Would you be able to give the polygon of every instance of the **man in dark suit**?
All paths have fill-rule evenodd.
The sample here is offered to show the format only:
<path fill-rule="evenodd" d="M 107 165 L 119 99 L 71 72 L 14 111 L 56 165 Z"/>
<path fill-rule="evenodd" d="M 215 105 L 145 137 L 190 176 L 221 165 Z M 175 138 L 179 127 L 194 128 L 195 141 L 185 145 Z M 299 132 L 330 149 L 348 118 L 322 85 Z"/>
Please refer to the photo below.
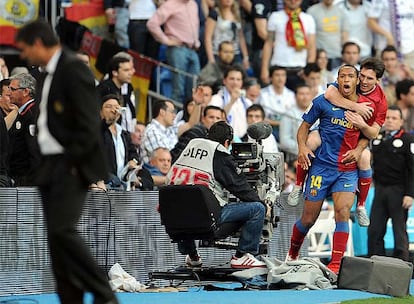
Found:
<path fill-rule="evenodd" d="M 384 243 L 384 238 L 387 228 L 388 219 L 392 219 L 392 226 L 394 241 L 393 256 L 409 262 L 409 241 L 407 231 L 408 210 L 412 207 L 414 198 L 414 136 L 403 129 L 404 120 L 401 109 L 395 105 L 388 106 L 388 108 L 382 132 L 372 142 L 373 167 L 375 186 L 375 193 L 372 205 L 370 217 L 370 224 L 368 228 L 368 256 L 377 255 L 383 256 L 386 255 Z"/>
<path fill-rule="evenodd" d="M 34 181 L 35 172 L 40 161 L 40 153 L 35 132 L 35 126 L 39 111 L 38 105 L 35 101 L 35 92 L 36 80 L 30 73 L 22 73 L 12 77 L 9 87 L 10 89 L 10 96 L 11 102 L 19 108 L 17 117 L 8 132 L 9 138 L 9 168 L 10 176 L 14 182 L 13 186 L 34 186 Z"/>
<path fill-rule="evenodd" d="M 50 25 L 42 20 L 36 20 L 23 26 L 16 36 L 16 45 L 21 51 L 21 57 L 31 64 L 41 66 L 46 73 L 39 77 L 37 88 L 40 112 L 37 122 L 39 147 L 42 155 L 41 165 L 38 174 L 38 182 L 43 202 L 44 214 L 48 231 L 48 239 L 53 269 L 57 284 L 57 291 L 62 303 L 74 304 L 83 302 L 84 292 L 89 290 L 94 296 L 94 304 L 109 303 L 118 303 L 110 287 L 104 272 L 100 269 L 90 253 L 90 251 L 76 230 L 76 224 L 80 216 L 89 184 L 105 178 L 106 171 L 99 136 L 99 111 L 93 76 L 87 66 L 78 59 L 74 54 L 62 49 Z"/>
<path fill-rule="evenodd" d="M 100 114 L 102 119 L 101 130 L 104 148 L 104 152 L 109 168 L 109 179 L 104 182 L 118 188 L 123 181 L 125 185 L 129 176 L 134 169 L 138 169 L 137 174 L 138 179 L 134 183 L 133 188 L 143 190 L 153 190 L 153 181 L 150 174 L 147 169 L 143 168 L 139 169 L 138 156 L 136 149 L 131 140 L 131 136 L 129 132 L 121 129 L 123 128 L 117 123 L 120 116 L 120 99 L 119 95 L 109 94 L 102 97 L 102 105 Z"/>

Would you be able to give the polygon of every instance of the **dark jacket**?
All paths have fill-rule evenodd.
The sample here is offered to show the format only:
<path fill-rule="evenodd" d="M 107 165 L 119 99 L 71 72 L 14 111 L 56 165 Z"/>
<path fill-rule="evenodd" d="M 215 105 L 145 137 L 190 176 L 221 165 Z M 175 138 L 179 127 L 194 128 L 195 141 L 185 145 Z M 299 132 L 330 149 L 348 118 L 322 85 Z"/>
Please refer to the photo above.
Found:
<path fill-rule="evenodd" d="M 9 142 L 8 133 L 4 119 L 3 111 L 0 111 L 0 175 L 7 175 L 8 169 L 8 148 Z"/>
<path fill-rule="evenodd" d="M 105 10 L 109 8 L 122 7 L 124 6 L 125 2 L 124 0 L 104 0 L 104 8 Z"/>
<path fill-rule="evenodd" d="M 191 128 L 182 134 L 179 138 L 177 143 L 174 148 L 170 151 L 172 158 L 172 164 L 176 161 L 191 139 L 198 138 L 206 138 L 207 136 L 208 130 L 205 126 L 200 123 Z"/>
<path fill-rule="evenodd" d="M 89 68 L 82 62 L 70 51 L 63 50 L 58 62 L 55 72 L 53 76 L 49 93 L 47 110 L 48 120 L 48 128 L 52 135 L 64 148 L 64 155 L 69 165 L 79 172 L 86 184 L 90 184 L 99 180 L 105 179 L 107 171 L 104 160 L 102 145 L 100 137 L 100 125 L 99 110 L 94 78 Z M 43 81 L 38 81 L 37 100 L 41 100 L 41 89 L 43 85 Z M 42 183 L 42 178 L 41 176 L 39 182 Z"/>
<path fill-rule="evenodd" d="M 116 155 L 114 143 L 112 138 L 112 134 L 109 129 L 109 127 L 103 119 L 101 125 L 101 131 L 103 142 L 105 154 L 108 166 L 108 171 L 110 174 L 117 175 L 117 170 Z M 136 150 L 134 146 L 131 141 L 131 137 L 129 132 L 122 130 L 121 135 L 122 140 L 125 147 L 125 158 L 124 165 L 126 165 L 129 161 L 134 159 L 138 160 L 138 155 Z"/>
<path fill-rule="evenodd" d="M 9 143 L 7 128 L 4 120 L 3 111 L 0 111 L 0 187 L 11 187 L 11 181 L 9 176 L 8 175 L 8 141 Z"/>
<path fill-rule="evenodd" d="M 14 179 L 16 186 L 32 186 L 35 184 L 34 180 L 35 170 L 37 170 L 40 163 L 40 152 L 35 132 L 35 127 L 39 111 L 38 105 L 34 100 L 27 104 L 23 111 L 18 115 L 8 132 L 9 136 L 9 152 L 8 150 L 9 173 L 10 177 Z"/>
<path fill-rule="evenodd" d="M 404 195 L 414 197 L 414 136 L 401 129 L 393 136 L 389 139 L 383 131 L 377 138 L 372 141 L 373 167 L 373 178 L 376 184 L 385 186 L 392 185 L 400 185 L 404 187 Z"/>
<path fill-rule="evenodd" d="M 213 164 L 213 168 L 216 180 L 225 188 L 231 193 L 242 201 L 247 202 L 257 202 L 261 201 L 256 191 L 252 189 L 251 185 L 248 182 L 244 174 L 241 174 L 238 170 L 237 165 L 232 155 L 220 151 L 216 151 L 214 155 Z"/>
<path fill-rule="evenodd" d="M 101 131 L 103 142 L 106 160 L 108 167 L 108 179 L 105 180 L 107 183 L 110 177 L 117 176 L 117 170 L 116 155 L 114 143 L 112 138 L 112 134 L 109 129 L 109 127 L 103 119 L 101 125 Z M 125 149 L 125 156 L 124 165 L 126 165 L 129 161 L 134 159 L 138 161 L 138 155 L 135 147 L 132 143 L 130 133 L 124 130 L 121 131 L 121 136 Z M 147 169 L 143 168 L 138 172 L 138 176 L 142 178 L 141 179 L 142 187 L 139 188 L 142 190 L 153 190 L 154 184 L 151 175 Z"/>

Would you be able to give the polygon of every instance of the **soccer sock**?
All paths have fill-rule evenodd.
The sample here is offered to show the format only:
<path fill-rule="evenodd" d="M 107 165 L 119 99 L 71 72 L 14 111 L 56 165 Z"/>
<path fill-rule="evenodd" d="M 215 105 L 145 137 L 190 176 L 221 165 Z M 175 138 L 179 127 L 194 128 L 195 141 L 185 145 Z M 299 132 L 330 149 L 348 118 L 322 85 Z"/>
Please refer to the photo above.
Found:
<path fill-rule="evenodd" d="M 304 227 L 300 219 L 294 225 L 292 234 L 290 247 L 288 255 L 294 259 L 296 259 L 297 258 L 304 239 L 309 230 L 309 228 Z"/>
<path fill-rule="evenodd" d="M 367 198 L 370 187 L 372 180 L 372 169 L 367 169 L 369 170 L 359 170 L 358 173 L 359 177 L 358 181 L 358 185 L 359 193 L 357 197 L 357 207 L 364 206 L 365 206 L 365 202 Z"/>
<path fill-rule="evenodd" d="M 332 256 L 331 260 L 330 265 L 337 265 L 339 271 L 339 266 L 342 258 L 346 250 L 348 238 L 349 236 L 349 227 L 348 222 L 338 222 L 337 221 L 335 230 L 333 236 Z"/>
<path fill-rule="evenodd" d="M 296 170 L 296 181 L 295 185 L 300 187 L 301 189 L 303 185 L 307 174 L 308 172 L 309 171 L 304 169 L 298 164 L 297 163 Z"/>

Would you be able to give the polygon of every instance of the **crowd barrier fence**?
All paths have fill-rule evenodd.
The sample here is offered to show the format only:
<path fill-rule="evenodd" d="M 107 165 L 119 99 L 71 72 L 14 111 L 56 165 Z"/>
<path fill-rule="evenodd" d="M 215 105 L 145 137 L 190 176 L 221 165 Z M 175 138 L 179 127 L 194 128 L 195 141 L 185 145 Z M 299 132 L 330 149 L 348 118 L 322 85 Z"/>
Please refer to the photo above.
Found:
<path fill-rule="evenodd" d="M 169 238 L 160 222 L 160 217 L 157 211 L 158 201 L 158 191 L 142 192 L 138 191 L 126 192 L 93 192 L 88 193 L 83 212 L 78 225 L 78 229 L 91 249 L 92 253 L 101 267 L 108 271 L 113 264 L 118 263 L 130 274 L 142 283 L 148 283 L 148 273 L 152 271 L 164 271 L 184 263 L 184 257 L 178 253 L 175 244 L 171 243 Z M 54 282 L 47 245 L 40 194 L 36 188 L 2 188 L 0 192 L 0 232 L 2 236 L 0 240 L 0 295 L 46 293 L 54 292 Z M 281 221 L 274 231 L 268 254 L 284 259 L 288 248 L 292 225 L 300 214 L 302 208 L 293 208 L 283 203 L 285 207 L 281 212 Z M 233 252 L 228 250 L 212 248 L 201 248 L 200 253 L 206 265 L 220 265 L 229 261 Z M 305 246 L 301 254 L 306 255 L 308 247 Z"/>

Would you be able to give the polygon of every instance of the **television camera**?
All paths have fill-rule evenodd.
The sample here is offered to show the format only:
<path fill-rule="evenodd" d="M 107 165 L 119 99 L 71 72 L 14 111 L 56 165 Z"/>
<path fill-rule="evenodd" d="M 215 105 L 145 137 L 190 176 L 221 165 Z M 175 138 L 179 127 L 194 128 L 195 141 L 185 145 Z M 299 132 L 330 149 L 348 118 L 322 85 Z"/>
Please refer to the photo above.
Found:
<path fill-rule="evenodd" d="M 240 223 L 236 222 L 219 225 L 217 220 L 220 216 L 221 208 L 212 191 L 207 187 L 199 185 L 185 185 L 183 186 L 166 186 L 160 189 L 160 215 L 167 232 L 173 241 L 188 239 L 200 239 L 199 247 L 213 247 L 227 249 L 237 249 L 238 244 L 231 239 L 237 236 L 237 232 L 240 228 Z M 248 181 L 268 207 L 262 233 L 262 238 L 259 251 L 267 255 L 269 241 L 272 237 L 272 231 L 278 220 L 278 214 L 282 207 L 279 201 L 281 192 L 284 182 L 284 159 L 282 153 L 269 153 L 263 152 L 262 140 L 268 137 L 272 131 L 271 126 L 265 123 L 257 123 L 250 126 L 247 132 L 254 142 L 248 143 L 232 143 L 232 153 L 237 163 L 238 168 L 246 175 Z M 154 271 L 149 273 L 150 279 L 186 280 L 213 281 L 238 281 L 237 277 L 231 276 L 236 269 L 221 266 L 205 266 L 198 268 L 179 267 L 166 271 Z"/>
<path fill-rule="evenodd" d="M 269 241 L 272 237 L 272 232 L 279 219 L 280 210 L 282 206 L 280 202 L 280 195 L 284 182 L 284 160 L 283 153 L 269 153 L 263 152 L 262 140 L 270 136 L 272 132 L 272 128 L 269 124 L 261 122 L 250 125 L 248 128 L 247 133 L 254 142 L 240 143 L 232 143 L 232 154 L 236 161 L 239 169 L 244 173 L 252 187 L 256 190 L 261 200 L 265 202 L 267 206 L 267 211 L 262 235 L 263 241 Z"/>
<path fill-rule="evenodd" d="M 237 237 L 237 232 L 240 228 L 240 223 L 225 223 L 219 226 L 217 220 L 220 216 L 221 209 L 214 195 L 208 187 L 197 185 L 186 185 L 182 186 L 167 186 L 160 189 L 160 209 L 161 219 L 166 228 L 167 233 L 174 242 L 185 239 L 199 239 L 199 247 L 213 247 L 227 249 L 237 249 L 237 243 L 232 239 Z M 264 254 L 268 253 L 269 242 L 272 237 L 273 229 L 277 224 L 282 206 L 279 200 L 285 178 L 283 153 L 267 153 L 263 151 L 262 141 L 271 135 L 272 127 L 268 124 L 260 122 L 249 126 L 247 133 L 253 142 L 232 144 L 232 153 L 237 163 L 237 167 L 245 174 L 249 183 L 257 192 L 260 198 L 268 206 L 263 228 L 259 251 Z M 224 267 L 220 265 L 197 268 L 179 267 L 166 271 L 154 271 L 149 273 L 150 279 L 187 280 L 214 281 L 238 281 L 237 277 L 231 276 L 235 269 Z M 193 212 L 196 207 L 198 212 Z M 231 196 L 229 200 L 235 200 Z"/>

